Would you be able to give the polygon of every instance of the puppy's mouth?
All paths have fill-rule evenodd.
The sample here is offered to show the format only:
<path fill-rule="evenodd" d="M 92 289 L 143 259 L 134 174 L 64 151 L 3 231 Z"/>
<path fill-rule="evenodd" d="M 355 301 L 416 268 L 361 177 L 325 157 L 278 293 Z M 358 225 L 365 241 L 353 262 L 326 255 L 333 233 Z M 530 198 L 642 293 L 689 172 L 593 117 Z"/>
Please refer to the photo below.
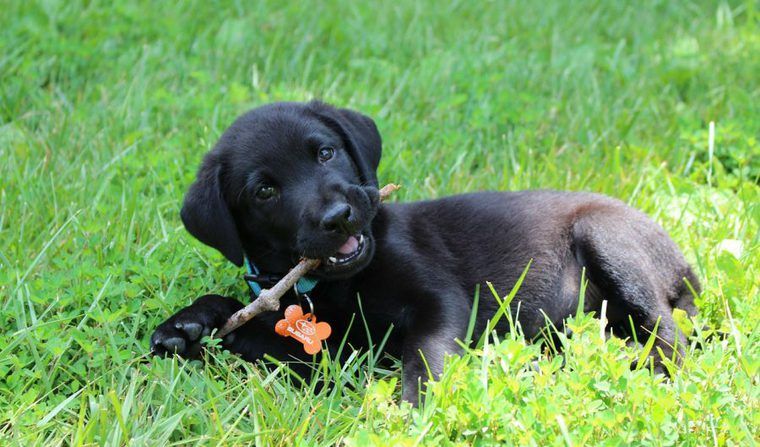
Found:
<path fill-rule="evenodd" d="M 323 261 L 330 266 L 346 266 L 359 259 L 366 248 L 365 240 L 366 240 L 364 235 L 361 233 L 353 236 L 349 236 L 345 243 L 341 246 L 333 256 L 328 257 Z"/>
<path fill-rule="evenodd" d="M 318 276 L 327 279 L 346 279 L 356 274 L 367 266 L 370 262 L 374 254 L 374 241 L 369 230 L 348 237 L 338 248 L 333 254 L 324 257 L 320 257 L 321 261 L 320 266 L 313 272 Z"/>

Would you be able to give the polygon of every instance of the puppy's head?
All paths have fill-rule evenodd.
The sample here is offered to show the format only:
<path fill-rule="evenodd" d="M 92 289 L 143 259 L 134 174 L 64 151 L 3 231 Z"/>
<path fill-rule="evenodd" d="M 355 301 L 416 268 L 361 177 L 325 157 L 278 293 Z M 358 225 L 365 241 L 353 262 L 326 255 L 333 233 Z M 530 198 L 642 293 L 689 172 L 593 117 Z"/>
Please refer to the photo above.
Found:
<path fill-rule="evenodd" d="M 265 271 L 285 272 L 302 257 L 322 259 L 322 263 L 315 273 L 324 278 L 345 278 L 357 273 L 369 263 L 375 250 L 370 226 L 379 205 L 376 171 L 381 155 L 381 138 L 373 121 L 364 115 L 345 109 L 338 109 L 320 102 L 304 103 L 276 103 L 255 109 L 241 116 L 226 130 L 213 150 L 206 155 L 193 184 L 186 195 L 181 216 L 187 230 L 202 242 L 217 249 L 239 267 L 245 254 Z"/>

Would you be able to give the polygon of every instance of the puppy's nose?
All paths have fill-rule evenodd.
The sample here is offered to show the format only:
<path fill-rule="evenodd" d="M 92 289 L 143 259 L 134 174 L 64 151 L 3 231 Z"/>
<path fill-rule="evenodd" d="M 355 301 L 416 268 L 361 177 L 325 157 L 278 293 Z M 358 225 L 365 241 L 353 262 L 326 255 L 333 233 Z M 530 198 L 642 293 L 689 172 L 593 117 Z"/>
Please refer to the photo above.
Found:
<path fill-rule="evenodd" d="M 351 236 L 355 230 L 355 218 L 354 218 L 351 206 L 345 203 L 338 203 L 330 206 L 324 215 L 321 221 L 321 226 L 324 230 L 332 232 L 341 232 Z"/>

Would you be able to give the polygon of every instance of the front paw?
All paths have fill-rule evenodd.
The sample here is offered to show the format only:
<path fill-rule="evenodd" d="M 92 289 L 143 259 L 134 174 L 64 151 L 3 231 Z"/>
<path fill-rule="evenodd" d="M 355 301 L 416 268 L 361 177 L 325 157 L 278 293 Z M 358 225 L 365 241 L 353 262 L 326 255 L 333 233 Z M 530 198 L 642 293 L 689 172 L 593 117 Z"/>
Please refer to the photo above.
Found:
<path fill-rule="evenodd" d="M 150 344 L 151 352 L 155 355 L 164 356 L 176 354 L 184 358 L 192 359 L 199 358 L 202 349 L 201 340 L 204 336 L 210 335 L 213 330 L 222 326 L 229 316 L 243 305 L 234 300 L 216 295 L 208 295 L 198 299 L 191 305 L 181 310 L 157 327 L 151 337 Z M 223 344 L 228 344 L 233 342 L 235 336 L 234 332 L 224 337 Z"/>

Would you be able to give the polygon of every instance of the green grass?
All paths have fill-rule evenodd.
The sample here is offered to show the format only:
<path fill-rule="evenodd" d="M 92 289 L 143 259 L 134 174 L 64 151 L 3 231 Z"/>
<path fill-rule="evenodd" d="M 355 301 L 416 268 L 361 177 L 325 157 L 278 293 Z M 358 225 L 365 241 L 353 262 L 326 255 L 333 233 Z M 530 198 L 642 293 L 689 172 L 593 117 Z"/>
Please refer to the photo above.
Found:
<path fill-rule="evenodd" d="M 760 186 L 760 85 L 760 9 L 755 1 L 413 2 L 189 2 L 4 1 L 0 18 L 0 363 L 0 445 L 330 444 L 527 445 L 756 445 L 760 420 L 760 311 Z M 617 341 L 601 342 L 598 321 L 582 314 L 571 321 L 576 333 L 564 355 L 567 366 L 515 335 L 499 334 L 482 347 L 452 360 L 421 410 L 398 404 L 400 370 L 381 370 L 370 353 L 359 353 L 344 365 L 324 359 L 318 373 L 335 386 L 311 393 L 281 368 L 269 373 L 219 351 L 204 365 L 148 358 L 148 336 L 166 316 L 207 291 L 245 296 L 241 273 L 185 232 L 178 217 L 180 202 L 201 158 L 236 115 L 254 106 L 276 100 L 306 100 L 315 97 L 361 110 L 375 118 L 386 142 L 379 178 L 405 185 L 397 200 L 411 200 L 484 189 L 549 188 L 596 191 L 618 197 L 655 217 L 682 247 L 704 284 L 697 327 L 721 328 L 729 336 L 707 340 L 705 331 L 695 335 L 705 346 L 690 346 L 683 370 L 668 383 L 644 370 L 628 370 L 638 354 Z M 713 157 L 708 151 L 708 122 L 716 122 Z"/>

